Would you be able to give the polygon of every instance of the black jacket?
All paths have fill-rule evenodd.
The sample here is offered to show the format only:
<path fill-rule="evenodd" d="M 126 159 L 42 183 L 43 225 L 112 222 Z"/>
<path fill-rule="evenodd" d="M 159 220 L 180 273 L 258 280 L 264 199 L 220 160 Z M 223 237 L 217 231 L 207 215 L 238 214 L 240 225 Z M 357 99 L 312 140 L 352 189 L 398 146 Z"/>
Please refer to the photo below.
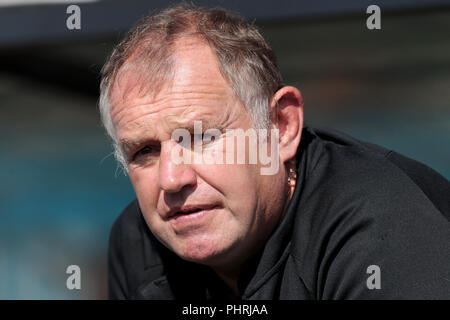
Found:
<path fill-rule="evenodd" d="M 298 177 L 296 189 L 283 220 L 271 236 L 262 252 L 242 273 L 239 283 L 242 299 L 450 299 L 450 182 L 425 165 L 378 146 L 362 142 L 335 131 L 304 128 L 298 155 Z M 149 230 L 142 216 L 137 201 L 133 201 L 122 213 L 113 225 L 110 236 L 108 260 L 109 298 L 124 299 L 223 299 L 228 298 L 228 290 L 209 268 L 182 260 L 159 243 Z M 373 271 L 370 266 L 379 266 L 379 288 L 369 289 L 368 282 L 373 284 Z"/>

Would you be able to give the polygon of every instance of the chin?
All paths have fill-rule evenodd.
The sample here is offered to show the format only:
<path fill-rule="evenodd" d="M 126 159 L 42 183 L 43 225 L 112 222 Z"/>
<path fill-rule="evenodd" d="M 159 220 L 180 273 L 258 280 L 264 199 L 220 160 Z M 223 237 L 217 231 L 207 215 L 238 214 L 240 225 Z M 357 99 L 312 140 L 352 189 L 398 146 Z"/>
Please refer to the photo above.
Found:
<path fill-rule="evenodd" d="M 181 246 L 180 250 L 174 250 L 176 254 L 180 256 L 182 259 L 193 262 L 206 265 L 214 265 L 219 261 L 224 259 L 228 252 L 227 247 L 221 246 L 213 240 L 209 239 L 191 239 L 184 242 Z"/>

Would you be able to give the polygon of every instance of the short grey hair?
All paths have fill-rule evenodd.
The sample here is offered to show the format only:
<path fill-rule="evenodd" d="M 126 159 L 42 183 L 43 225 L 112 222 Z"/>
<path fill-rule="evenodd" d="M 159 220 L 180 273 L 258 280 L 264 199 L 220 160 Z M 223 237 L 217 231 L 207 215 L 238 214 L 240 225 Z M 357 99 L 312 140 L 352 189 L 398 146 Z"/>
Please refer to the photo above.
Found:
<path fill-rule="evenodd" d="M 151 89 L 152 94 L 156 94 L 163 84 L 169 80 L 173 71 L 173 56 L 172 51 L 177 40 L 187 37 L 196 37 L 205 41 L 216 53 L 221 74 L 230 85 L 234 93 L 241 101 L 245 107 L 255 128 L 269 128 L 272 120 L 269 103 L 273 95 L 281 86 L 282 80 L 273 51 L 254 25 L 235 13 L 219 8 L 199 8 L 192 5 L 183 4 L 165 10 L 157 14 L 146 17 L 137 22 L 124 38 L 115 48 L 102 69 L 100 89 L 99 108 L 102 122 L 108 134 L 112 139 L 116 158 L 127 172 L 127 163 L 118 141 L 116 131 L 110 115 L 110 103 L 111 89 L 122 73 L 129 68 L 134 68 L 138 83 L 141 88 Z"/>

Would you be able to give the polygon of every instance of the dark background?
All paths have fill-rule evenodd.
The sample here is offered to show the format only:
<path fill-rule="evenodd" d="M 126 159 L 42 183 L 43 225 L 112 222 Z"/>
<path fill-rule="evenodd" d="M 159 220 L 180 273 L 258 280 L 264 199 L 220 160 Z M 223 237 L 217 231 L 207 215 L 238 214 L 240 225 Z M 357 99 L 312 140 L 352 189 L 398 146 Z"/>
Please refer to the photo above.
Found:
<path fill-rule="evenodd" d="M 101 1 L 79 4 L 81 11 L 81 30 L 67 30 L 67 6 L 78 2 L 50 4 L 19 5 L 19 1 L 1 1 L 0 7 L 0 299 L 94 299 L 106 297 L 106 254 L 109 229 L 124 206 L 135 197 L 128 179 L 117 168 L 108 139 L 102 129 L 97 108 L 99 71 L 111 49 L 129 27 L 139 18 L 176 2 L 154 1 Z M 307 123 L 336 128 L 363 140 L 383 145 L 427 164 L 450 179 L 450 1 L 333 1 L 329 0 L 311 1 L 224 1 L 193 1 L 199 4 L 218 5 L 232 9 L 255 21 L 276 53 L 285 83 L 296 85 L 304 94 Z M 67 290 L 65 269 L 72 263 L 81 267 L 81 290 Z M 376 3 L 381 9 L 381 30 L 367 30 L 366 25 L 366 7 Z"/>

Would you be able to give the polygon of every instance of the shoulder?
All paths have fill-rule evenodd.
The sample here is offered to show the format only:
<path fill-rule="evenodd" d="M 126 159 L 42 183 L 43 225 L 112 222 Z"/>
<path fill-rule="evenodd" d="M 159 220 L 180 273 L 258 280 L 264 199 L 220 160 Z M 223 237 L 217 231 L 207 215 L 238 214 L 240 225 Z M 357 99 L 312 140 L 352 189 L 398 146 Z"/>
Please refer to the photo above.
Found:
<path fill-rule="evenodd" d="M 121 212 L 119 216 L 115 220 L 111 229 L 112 232 L 115 233 L 119 232 L 121 228 L 128 228 L 132 226 L 137 227 L 139 218 L 139 209 L 137 199 L 135 199 L 127 205 Z"/>
<path fill-rule="evenodd" d="M 154 238 L 146 224 L 139 207 L 138 201 L 136 199 L 129 203 L 117 218 L 111 227 L 109 243 L 110 243 L 110 251 L 115 250 L 120 251 L 122 255 L 127 255 L 127 259 L 135 261 L 141 256 L 145 246 L 147 246 L 154 242 L 153 238 Z M 140 261 L 141 265 L 146 261 Z"/>
<path fill-rule="evenodd" d="M 410 172 L 405 171 L 402 164 L 395 163 L 390 159 L 392 152 L 379 146 L 368 144 L 339 133 L 319 130 L 313 133 L 316 140 L 313 152 L 307 157 L 309 162 L 304 185 L 299 202 L 294 232 L 294 254 L 303 278 L 307 279 L 309 287 L 316 289 L 316 296 L 322 298 L 376 298 L 380 292 L 367 290 L 365 279 L 367 268 L 372 265 L 377 265 L 390 275 L 384 277 L 387 284 L 380 298 L 429 297 L 441 296 L 450 286 L 441 281 L 450 276 L 445 259 L 450 259 L 450 224 L 445 215 L 445 207 L 440 206 L 428 196 L 436 191 L 432 186 L 420 185 L 429 175 L 428 168 L 422 165 Z M 441 192 L 438 199 L 448 199 L 450 194 Z M 448 186 L 448 181 L 443 178 L 442 184 Z M 412 172 L 416 174 L 416 180 L 411 177 Z M 414 278 L 408 279 L 408 274 Z"/>
<path fill-rule="evenodd" d="M 137 200 L 135 199 L 127 205 L 116 219 L 111 227 L 110 238 L 120 243 L 124 241 L 133 241 L 133 238 L 138 239 L 142 237 L 142 229 L 144 222 L 143 218 L 142 218 Z"/>
<path fill-rule="evenodd" d="M 126 207 L 112 225 L 109 238 L 108 259 L 108 278 L 109 296 L 112 298 L 123 298 L 128 299 L 134 296 L 138 287 L 144 282 L 154 278 L 159 277 L 162 272 L 162 263 L 160 255 L 162 249 L 159 243 L 150 231 L 141 213 L 137 200 L 134 200 Z"/>
<path fill-rule="evenodd" d="M 306 185 L 305 192 L 319 191 L 330 199 L 330 203 L 343 204 L 351 203 L 382 208 L 399 204 L 403 206 L 431 206 L 446 219 L 450 219 L 450 185 L 449 181 L 427 166 L 383 147 L 360 141 L 342 133 L 336 131 L 320 129 L 314 129 L 316 144 L 315 150 L 310 157 L 310 163 L 306 173 Z"/>
<path fill-rule="evenodd" d="M 165 250 L 163 245 L 159 242 L 150 230 L 145 221 L 142 214 L 137 200 L 135 199 L 123 210 L 112 226 L 110 234 L 110 250 L 119 250 L 122 254 L 127 256 L 127 259 L 130 265 L 138 266 L 144 269 L 157 265 L 162 264 L 160 257 L 161 251 Z"/>

